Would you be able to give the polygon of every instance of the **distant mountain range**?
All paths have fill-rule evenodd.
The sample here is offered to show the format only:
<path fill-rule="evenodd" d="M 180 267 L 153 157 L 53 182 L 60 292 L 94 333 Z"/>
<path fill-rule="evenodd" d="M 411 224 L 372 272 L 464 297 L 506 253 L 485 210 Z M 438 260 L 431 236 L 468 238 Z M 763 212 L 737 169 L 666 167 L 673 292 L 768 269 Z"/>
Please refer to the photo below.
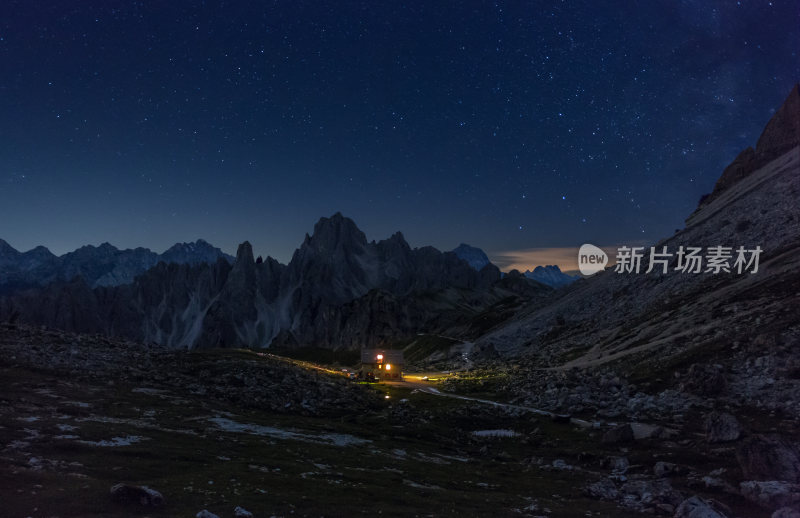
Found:
<path fill-rule="evenodd" d="M 193 243 L 177 243 L 162 254 L 158 254 L 146 248 L 140 248 L 120 250 L 108 243 L 104 243 L 97 247 L 89 245 L 57 257 L 45 247 L 39 246 L 27 252 L 19 252 L 4 241 L 0 239 L 0 294 L 8 294 L 21 289 L 37 286 L 44 286 L 54 282 L 71 280 L 76 277 L 81 277 L 90 287 L 115 286 L 132 283 L 134 279 L 160 262 L 182 264 L 216 263 L 220 258 L 232 263 L 233 257 L 225 253 L 201 239 Z"/>
<path fill-rule="evenodd" d="M 162 262 L 169 264 L 213 264 L 222 259 L 232 264 L 235 258 L 201 239 L 188 243 L 177 243 L 160 255 L 146 248 L 119 249 L 108 243 L 97 246 L 88 245 L 60 256 L 55 255 L 42 245 L 26 252 L 19 252 L 0 238 L 0 295 L 8 295 L 26 288 L 45 286 L 54 282 L 69 281 L 80 276 L 91 288 L 120 286 L 133 283 L 135 278 Z M 560 273 L 557 267 L 538 267 L 532 272 L 524 273 L 527 277 L 552 287 L 562 287 L 577 278 Z M 451 252 L 458 258 L 468 263 L 474 270 L 479 271 L 491 263 L 484 250 L 463 243 Z"/>
<path fill-rule="evenodd" d="M 525 271 L 523 275 L 528 278 L 540 283 L 556 288 L 560 288 L 566 286 L 580 278 L 579 276 L 574 276 L 562 273 L 559 267 L 555 265 L 549 265 L 545 266 L 538 266 L 532 271 Z M 462 243 L 452 251 L 461 259 L 467 262 L 470 266 L 476 270 L 480 270 L 485 266 L 491 263 L 484 251 L 478 248 Z"/>
<path fill-rule="evenodd" d="M 555 288 L 558 288 L 566 286 L 574 282 L 581 277 L 576 275 L 575 276 L 563 273 L 557 265 L 548 265 L 546 266 L 538 266 L 532 271 L 528 271 L 524 272 L 524 276 L 528 278 Z"/>
<path fill-rule="evenodd" d="M 255 262 L 250 243 L 240 244 L 235 261 L 205 242 L 177 245 L 160 256 L 146 249 L 119 250 L 108 244 L 84 247 L 58 258 L 41 246 L 22 254 L 0 240 L 0 273 L 7 296 L 0 298 L 0 320 L 35 323 L 77 332 L 97 332 L 187 349 L 202 347 L 318 347 L 350 349 L 412 340 L 420 333 L 474 342 L 472 353 L 480 358 L 530 356 L 529 364 L 551 367 L 566 357 L 570 366 L 594 365 L 625 357 L 634 366 L 699 350 L 739 341 L 751 330 L 774 324 L 774 340 L 789 342 L 787 310 L 796 318 L 800 248 L 800 148 L 800 92 L 796 86 L 760 136 L 751 161 L 734 170 L 727 168 L 711 195 L 703 199 L 683 230 L 655 245 L 675 250 L 680 246 L 762 246 L 763 256 L 760 275 L 663 274 L 621 275 L 609 270 L 578 282 L 554 266 L 538 267 L 531 272 L 501 274 L 481 250 L 464 244 L 447 253 L 431 247 L 411 248 L 399 232 L 382 241 L 368 241 L 352 220 L 339 214 L 320 219 L 286 266 L 271 258 Z M 555 292 L 551 286 L 566 286 Z"/>
<path fill-rule="evenodd" d="M 27 273 L 37 284 L 51 283 L 38 289 L 28 289 L 0 300 L 0 319 L 15 319 L 80 332 L 98 332 L 181 348 L 249 346 L 357 348 L 363 345 L 386 343 L 425 332 L 475 337 L 513 314 L 515 308 L 547 295 L 552 289 L 520 275 L 501 278 L 500 270 L 486 259 L 479 271 L 453 252 L 441 252 L 432 247 L 411 248 L 399 232 L 385 240 L 369 242 L 352 220 L 339 214 L 320 219 L 286 266 L 271 258 L 255 262 L 250 243 L 241 243 L 232 264 L 216 249 L 203 242 L 175 246 L 160 256 L 143 249 L 120 251 L 109 245 L 82 248 L 59 258 L 42 253 L 46 260 L 34 261 L 31 252 L 22 255 L 12 249 L 3 254 L 8 269 Z"/>

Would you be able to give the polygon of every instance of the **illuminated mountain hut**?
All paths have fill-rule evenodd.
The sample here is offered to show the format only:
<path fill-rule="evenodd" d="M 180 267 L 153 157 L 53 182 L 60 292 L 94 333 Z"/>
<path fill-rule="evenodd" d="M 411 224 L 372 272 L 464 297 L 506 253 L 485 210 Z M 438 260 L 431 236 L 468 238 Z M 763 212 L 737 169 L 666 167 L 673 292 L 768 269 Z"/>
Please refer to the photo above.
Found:
<path fill-rule="evenodd" d="M 361 364 L 360 375 L 367 378 L 371 375 L 378 379 L 391 380 L 402 380 L 402 372 L 404 364 L 403 350 L 379 349 L 361 349 Z"/>

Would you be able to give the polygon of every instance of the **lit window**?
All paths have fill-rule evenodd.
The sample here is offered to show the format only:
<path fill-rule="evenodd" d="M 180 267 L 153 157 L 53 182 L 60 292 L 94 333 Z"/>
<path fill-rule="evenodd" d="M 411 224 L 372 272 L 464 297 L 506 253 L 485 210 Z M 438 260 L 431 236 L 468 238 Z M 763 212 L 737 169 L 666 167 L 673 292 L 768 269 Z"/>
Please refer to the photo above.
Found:
<path fill-rule="evenodd" d="M 381 354 L 378 354 L 376 357 L 378 361 L 383 360 L 383 355 Z"/>
<path fill-rule="evenodd" d="M 388 370 L 386 371 L 391 370 L 391 366 L 390 364 L 386 364 L 385 369 Z"/>

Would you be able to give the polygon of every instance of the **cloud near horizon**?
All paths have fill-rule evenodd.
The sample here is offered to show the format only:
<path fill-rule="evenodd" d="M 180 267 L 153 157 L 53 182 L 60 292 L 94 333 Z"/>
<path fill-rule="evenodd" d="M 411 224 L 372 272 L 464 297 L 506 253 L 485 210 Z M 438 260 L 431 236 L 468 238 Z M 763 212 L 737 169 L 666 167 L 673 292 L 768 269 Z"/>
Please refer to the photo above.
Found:
<path fill-rule="evenodd" d="M 574 272 L 578 270 L 578 262 L 577 262 L 579 246 L 572 247 L 545 247 L 496 252 L 490 255 L 490 261 L 504 271 L 516 269 L 522 272 L 533 269 L 537 266 L 556 265 L 564 272 Z M 600 246 L 608 255 L 612 265 L 618 248 L 614 245 Z"/>

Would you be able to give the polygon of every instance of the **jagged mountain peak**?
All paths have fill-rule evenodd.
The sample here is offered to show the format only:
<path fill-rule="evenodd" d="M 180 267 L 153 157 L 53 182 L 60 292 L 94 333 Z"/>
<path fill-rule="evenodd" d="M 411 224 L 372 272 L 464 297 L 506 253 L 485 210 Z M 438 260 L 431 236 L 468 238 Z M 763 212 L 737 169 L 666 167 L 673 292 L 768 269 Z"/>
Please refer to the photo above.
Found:
<path fill-rule="evenodd" d="M 462 332 L 476 311 L 510 296 L 527 298 L 539 294 L 538 288 L 530 281 L 500 283 L 500 271 L 489 263 L 478 272 L 452 252 L 442 252 L 431 246 L 411 249 L 400 231 L 385 240 L 370 243 L 352 220 L 339 213 L 319 220 L 287 266 L 268 256 L 257 264 L 249 241 L 241 242 L 232 265 L 219 256 L 212 266 L 173 264 L 163 259 L 170 252 L 183 252 L 200 249 L 218 250 L 203 242 L 177 244 L 164 254 L 136 255 L 130 249 L 108 254 L 97 253 L 97 247 L 87 247 L 57 263 L 48 282 L 80 278 L 86 281 L 74 299 L 96 305 L 92 322 L 86 323 L 87 328 L 100 329 L 174 347 L 207 347 L 312 344 L 334 347 L 373 343 L 399 334 L 411 336 L 421 329 L 452 326 Z M 57 283 L 41 290 L 69 309 L 74 302 L 61 297 Z M 75 323 L 60 317 L 69 311 L 50 315 L 49 324 L 69 327 Z M 20 294 L 19 304 L 30 302 L 30 318 L 37 318 L 38 304 Z M 446 317 L 431 319 L 432 311 L 448 308 Z M 101 299 L 110 295 L 116 302 L 108 307 Z M 89 289 L 100 285 L 117 291 Z"/>
<path fill-rule="evenodd" d="M 398 231 L 388 238 L 389 240 L 398 242 L 407 245 L 407 242 L 402 232 Z"/>
<path fill-rule="evenodd" d="M 544 265 L 546 266 L 539 265 L 534 268 L 533 272 L 540 271 L 544 271 L 549 270 L 561 273 L 561 271 L 558 265 Z"/>
<path fill-rule="evenodd" d="M 226 254 L 203 239 L 198 239 L 194 242 L 177 243 L 161 254 L 160 259 L 167 262 L 195 264 L 206 263 L 210 264 L 216 262 L 219 258 L 223 258 L 229 262 L 233 262 L 234 257 Z"/>
<path fill-rule="evenodd" d="M 405 239 L 404 235 L 399 231 L 397 231 L 388 238 L 380 241 L 376 244 L 382 249 L 387 250 L 395 250 L 399 249 L 407 251 L 410 250 L 410 246 Z"/>
<path fill-rule="evenodd" d="M 755 148 L 749 147 L 739 153 L 732 163 L 727 166 L 716 183 L 712 192 L 700 199 L 700 206 L 706 205 L 749 175 L 795 147 L 800 146 L 800 83 L 795 85 L 781 106 L 769 120 L 757 142 Z"/>
<path fill-rule="evenodd" d="M 96 251 L 107 252 L 112 252 L 120 250 L 113 245 L 108 242 L 104 242 L 99 245 L 95 246 L 90 244 L 82 246 L 72 252 L 68 252 L 66 255 L 82 253 L 91 253 Z"/>
<path fill-rule="evenodd" d="M 0 254 L 19 254 L 19 251 L 14 248 L 8 243 L 0 238 Z"/>
<path fill-rule="evenodd" d="M 452 251 L 458 258 L 464 260 L 473 268 L 479 271 L 483 269 L 487 265 L 491 263 L 488 257 L 482 249 L 463 243 L 462 243 Z"/>
<path fill-rule="evenodd" d="M 245 241 L 239 245 L 236 256 L 235 265 L 246 264 L 254 264 L 254 256 L 252 246 L 249 241 Z"/>
<path fill-rule="evenodd" d="M 323 217 L 315 224 L 313 234 L 305 240 L 304 244 L 307 244 L 316 248 L 331 250 L 339 246 L 357 245 L 362 246 L 367 245 L 367 240 L 365 235 L 357 226 L 353 220 L 338 212 L 328 218 Z"/>
<path fill-rule="evenodd" d="M 41 258 L 45 258 L 49 259 L 52 258 L 57 258 L 46 246 L 39 245 L 21 255 L 29 257 Z"/>
<path fill-rule="evenodd" d="M 762 156 L 765 161 L 772 160 L 800 144 L 800 84 L 795 84 L 793 88 L 781 106 L 767 124 L 756 144 L 756 154 Z"/>

